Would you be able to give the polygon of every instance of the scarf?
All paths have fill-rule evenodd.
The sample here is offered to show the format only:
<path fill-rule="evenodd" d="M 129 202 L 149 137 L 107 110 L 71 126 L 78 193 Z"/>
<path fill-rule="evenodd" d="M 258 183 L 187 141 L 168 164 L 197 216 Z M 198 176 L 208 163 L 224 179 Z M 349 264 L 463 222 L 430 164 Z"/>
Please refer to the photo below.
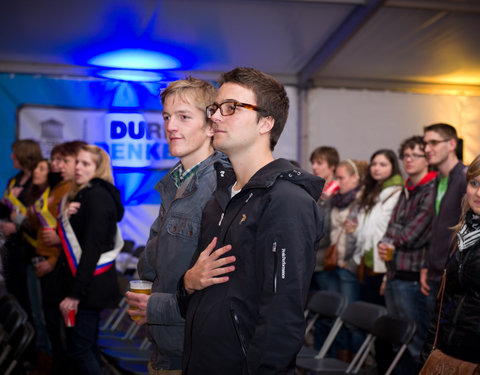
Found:
<path fill-rule="evenodd" d="M 458 241 L 458 249 L 461 251 L 468 248 L 477 242 L 480 238 L 480 216 L 475 214 L 472 210 L 469 210 L 466 215 L 466 217 L 462 227 L 457 235 Z"/>
<path fill-rule="evenodd" d="M 338 191 L 336 195 L 332 197 L 332 206 L 341 209 L 348 207 L 356 198 L 357 194 L 361 187 L 359 185 L 358 187 L 346 193 L 342 194 L 341 195 Z"/>

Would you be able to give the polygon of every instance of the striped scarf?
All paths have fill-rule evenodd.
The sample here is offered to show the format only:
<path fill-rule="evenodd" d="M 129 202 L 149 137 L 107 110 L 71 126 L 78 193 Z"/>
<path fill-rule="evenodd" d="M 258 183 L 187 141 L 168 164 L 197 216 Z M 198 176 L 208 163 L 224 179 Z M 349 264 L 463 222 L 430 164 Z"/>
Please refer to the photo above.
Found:
<path fill-rule="evenodd" d="M 466 215 L 465 221 L 462 227 L 457 235 L 458 239 L 458 247 L 460 251 L 468 248 L 477 242 L 480 238 L 480 216 L 476 214 L 469 210 Z"/>

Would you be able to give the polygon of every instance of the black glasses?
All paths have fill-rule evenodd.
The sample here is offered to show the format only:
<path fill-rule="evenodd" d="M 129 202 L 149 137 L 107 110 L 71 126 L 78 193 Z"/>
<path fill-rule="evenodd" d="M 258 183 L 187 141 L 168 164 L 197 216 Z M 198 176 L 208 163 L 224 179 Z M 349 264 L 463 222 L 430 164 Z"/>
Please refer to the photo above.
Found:
<path fill-rule="evenodd" d="M 423 141 L 423 143 L 426 147 L 426 145 L 433 147 L 437 146 L 440 143 L 444 142 L 448 142 L 450 139 L 446 139 L 442 140 L 437 140 Z"/>
<path fill-rule="evenodd" d="M 206 113 L 208 118 L 211 118 L 219 108 L 222 116 L 229 116 L 234 114 L 237 107 L 240 107 L 259 112 L 260 111 L 264 111 L 259 107 L 253 105 L 232 100 L 228 100 L 221 103 L 214 102 L 214 103 L 206 107 Z"/>
<path fill-rule="evenodd" d="M 421 158 L 425 158 L 427 156 L 424 154 L 403 154 L 405 155 L 401 155 L 400 159 L 403 160 L 409 159 L 413 160 L 417 160 Z"/>

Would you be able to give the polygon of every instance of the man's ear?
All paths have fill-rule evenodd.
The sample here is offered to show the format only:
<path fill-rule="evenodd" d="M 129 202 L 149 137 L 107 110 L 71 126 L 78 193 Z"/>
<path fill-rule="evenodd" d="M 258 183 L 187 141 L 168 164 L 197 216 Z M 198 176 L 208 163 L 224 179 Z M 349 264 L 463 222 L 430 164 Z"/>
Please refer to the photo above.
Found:
<path fill-rule="evenodd" d="M 451 139 L 450 139 L 448 143 L 449 145 L 449 150 L 455 152 L 457 147 L 457 140 L 453 138 Z"/>
<path fill-rule="evenodd" d="M 260 134 L 265 134 L 271 131 L 274 125 L 274 121 L 275 121 L 272 116 L 268 116 L 266 117 L 262 117 L 260 120 Z"/>

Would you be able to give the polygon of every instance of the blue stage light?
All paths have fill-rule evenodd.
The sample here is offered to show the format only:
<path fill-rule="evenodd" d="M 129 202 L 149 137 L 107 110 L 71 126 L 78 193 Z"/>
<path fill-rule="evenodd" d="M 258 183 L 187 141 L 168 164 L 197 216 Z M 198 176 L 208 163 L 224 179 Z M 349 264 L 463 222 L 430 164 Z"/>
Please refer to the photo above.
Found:
<path fill-rule="evenodd" d="M 96 66 L 108 68 L 131 69 L 159 70 L 166 69 L 174 69 L 182 67 L 179 60 L 169 55 L 159 52 L 150 50 L 130 48 L 129 48 L 106 52 L 91 58 L 86 63 Z"/>
<path fill-rule="evenodd" d="M 109 69 L 107 70 L 102 70 L 94 73 L 99 77 L 117 80 L 121 81 L 136 82 L 160 82 L 164 77 L 163 75 L 157 72 L 136 70 L 118 69 Z"/>

